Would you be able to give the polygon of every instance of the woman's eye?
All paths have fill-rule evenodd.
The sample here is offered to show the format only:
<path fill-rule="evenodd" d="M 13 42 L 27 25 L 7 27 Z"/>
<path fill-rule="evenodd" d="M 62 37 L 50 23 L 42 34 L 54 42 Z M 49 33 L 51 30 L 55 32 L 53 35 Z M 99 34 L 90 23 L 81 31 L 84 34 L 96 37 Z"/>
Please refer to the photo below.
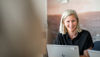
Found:
<path fill-rule="evenodd" d="M 67 22 L 69 22 L 68 20 Z"/>
<path fill-rule="evenodd" d="M 72 20 L 72 22 L 75 22 L 75 20 Z"/>

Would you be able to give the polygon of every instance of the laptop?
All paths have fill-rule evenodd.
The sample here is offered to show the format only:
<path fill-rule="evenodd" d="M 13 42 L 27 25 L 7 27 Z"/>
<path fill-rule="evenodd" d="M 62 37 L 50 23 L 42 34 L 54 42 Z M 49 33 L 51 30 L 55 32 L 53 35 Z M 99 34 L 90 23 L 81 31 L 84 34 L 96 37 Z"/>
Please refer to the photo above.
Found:
<path fill-rule="evenodd" d="M 79 57 L 79 47 L 78 46 L 70 45 L 57 45 L 47 44 L 47 47 L 48 57 Z"/>
<path fill-rule="evenodd" d="M 100 57 L 100 51 L 92 50 L 88 50 L 89 56 L 92 57 Z"/>

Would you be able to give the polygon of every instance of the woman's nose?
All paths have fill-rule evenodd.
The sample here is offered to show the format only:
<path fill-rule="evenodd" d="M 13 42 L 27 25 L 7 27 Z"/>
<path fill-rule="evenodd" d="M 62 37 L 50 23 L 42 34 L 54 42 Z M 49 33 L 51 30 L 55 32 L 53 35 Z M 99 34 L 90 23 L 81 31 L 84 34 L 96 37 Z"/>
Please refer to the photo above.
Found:
<path fill-rule="evenodd" d="M 74 23 L 70 21 L 70 26 L 74 25 L 72 24 Z"/>

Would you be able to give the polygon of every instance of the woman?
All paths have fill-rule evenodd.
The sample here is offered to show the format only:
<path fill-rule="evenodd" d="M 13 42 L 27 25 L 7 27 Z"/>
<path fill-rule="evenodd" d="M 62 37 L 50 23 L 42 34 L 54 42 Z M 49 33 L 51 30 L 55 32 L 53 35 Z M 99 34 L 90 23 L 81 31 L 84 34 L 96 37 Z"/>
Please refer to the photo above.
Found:
<path fill-rule="evenodd" d="M 79 52 L 81 57 L 88 57 L 89 56 L 87 51 L 88 49 L 92 49 L 93 45 L 92 37 L 91 36 L 89 32 L 85 30 L 82 30 L 79 25 L 79 20 L 77 15 L 75 11 L 73 10 L 65 10 L 63 14 L 62 15 L 60 23 L 59 32 L 56 39 L 55 38 L 54 44 L 63 45 L 78 45 L 79 47 Z"/>

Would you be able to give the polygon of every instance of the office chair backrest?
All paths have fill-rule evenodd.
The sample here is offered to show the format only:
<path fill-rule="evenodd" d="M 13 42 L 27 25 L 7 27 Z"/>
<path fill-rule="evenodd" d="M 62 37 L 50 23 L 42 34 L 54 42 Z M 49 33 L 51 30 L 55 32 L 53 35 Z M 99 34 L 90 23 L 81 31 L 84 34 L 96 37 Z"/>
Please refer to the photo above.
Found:
<path fill-rule="evenodd" d="M 93 50 L 97 50 L 100 51 L 100 41 L 96 41 L 95 43 L 94 41 L 94 45 Z"/>

